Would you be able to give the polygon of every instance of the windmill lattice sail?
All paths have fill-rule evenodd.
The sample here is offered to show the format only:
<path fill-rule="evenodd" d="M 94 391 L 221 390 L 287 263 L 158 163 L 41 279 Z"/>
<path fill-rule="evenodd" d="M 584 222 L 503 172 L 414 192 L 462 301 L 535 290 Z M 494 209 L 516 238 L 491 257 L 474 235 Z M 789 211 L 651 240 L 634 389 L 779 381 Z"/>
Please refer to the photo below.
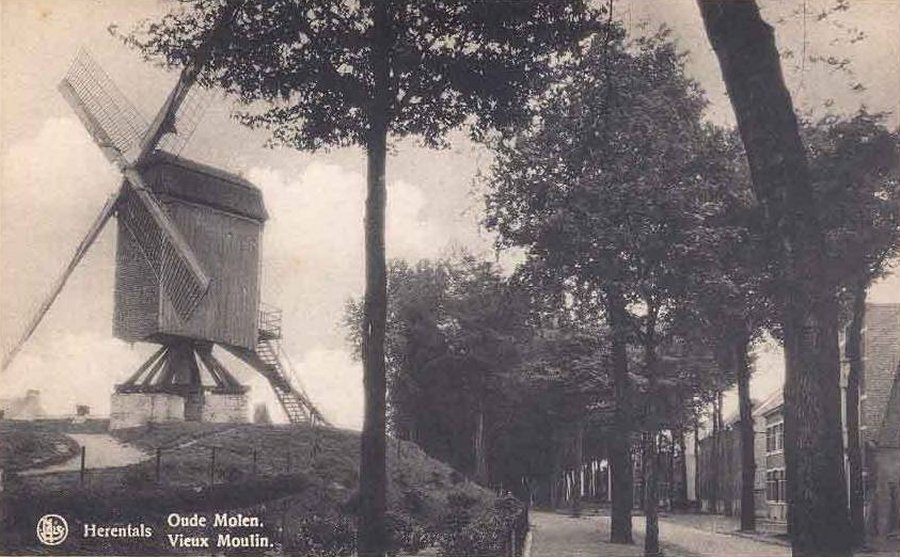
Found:
<path fill-rule="evenodd" d="M 119 217 L 143 253 L 179 316 L 183 319 L 189 318 L 209 287 L 209 279 L 177 228 L 167 216 L 153 195 L 145 186 L 138 170 L 130 167 L 131 161 L 139 156 L 138 151 L 148 128 L 146 120 L 86 51 L 80 50 L 60 85 L 60 90 L 107 157 L 122 168 L 126 175 L 127 185 L 122 191 L 118 208 Z"/>
<path fill-rule="evenodd" d="M 181 105 L 173 117 L 172 127 L 167 134 L 163 135 L 157 144 L 157 148 L 177 156 L 180 154 L 192 136 L 215 94 L 210 90 L 196 85 L 190 89 Z"/>
<path fill-rule="evenodd" d="M 268 311 L 258 320 L 259 298 L 260 244 L 263 225 L 268 217 L 259 189 L 241 177 L 222 170 L 178 157 L 200 118 L 211 93 L 193 87 L 213 46 L 236 16 L 241 0 L 227 0 L 219 17 L 180 74 L 179 79 L 150 125 L 86 51 L 80 51 L 58 88 L 107 158 L 119 167 L 124 180 L 118 193 L 110 199 L 15 349 L 3 363 L 4 368 L 41 321 L 72 272 L 114 211 L 119 221 L 113 334 L 122 340 L 158 343 L 163 346 L 113 393 L 110 428 L 128 427 L 157 420 L 152 410 L 158 396 L 183 398 L 180 418 L 187 420 L 245 421 L 246 390 L 211 353 L 215 344 L 237 355 L 268 379 L 291 423 L 328 424 L 300 385 L 280 344 L 281 332 L 280 311 Z M 204 372 L 215 384 L 202 381 Z"/>
<path fill-rule="evenodd" d="M 201 300 L 209 285 L 209 279 L 193 268 L 165 233 L 163 228 L 133 190 L 126 190 L 119 206 L 118 217 L 142 252 L 158 279 L 163 289 L 176 311 L 182 319 L 187 319 Z"/>
<path fill-rule="evenodd" d="M 118 88 L 113 81 L 83 48 L 77 54 L 67 73 L 59 85 L 61 91 L 91 134 L 110 159 L 116 159 L 120 156 L 127 159 L 139 145 L 140 141 L 148 127 L 148 123 L 146 119 Z M 109 147 L 113 149 L 113 153 L 108 152 Z M 113 161 L 121 163 L 121 159 Z"/>

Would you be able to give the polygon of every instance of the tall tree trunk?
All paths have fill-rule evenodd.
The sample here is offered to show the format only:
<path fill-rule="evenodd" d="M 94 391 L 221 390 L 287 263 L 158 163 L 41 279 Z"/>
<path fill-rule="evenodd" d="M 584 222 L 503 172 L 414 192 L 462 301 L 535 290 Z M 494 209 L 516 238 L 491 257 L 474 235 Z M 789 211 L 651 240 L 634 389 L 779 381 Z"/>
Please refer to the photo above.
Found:
<path fill-rule="evenodd" d="M 674 480 L 678 485 L 675 495 L 675 508 L 682 510 L 686 509 L 688 505 L 687 487 L 687 465 L 686 452 L 685 433 L 683 428 L 678 428 L 674 435 L 674 444 L 678 449 L 678 457 L 676 460 L 676 469 L 674 473 Z"/>
<path fill-rule="evenodd" d="M 549 484 L 550 488 L 550 508 L 556 510 L 560 504 L 560 489 L 559 485 L 562 472 L 561 467 L 560 456 L 561 448 L 558 442 L 554 442 L 552 447 L 551 468 L 550 480 Z"/>
<path fill-rule="evenodd" d="M 375 97 L 371 108 L 369 136 L 367 142 L 367 195 L 365 209 L 365 273 L 366 283 L 362 329 L 363 378 L 365 402 L 360 461 L 360 516 L 358 532 L 358 554 L 362 557 L 383 557 L 387 549 L 386 520 L 386 385 L 384 344 L 385 340 L 387 298 L 385 248 L 386 166 L 389 96 L 388 86 L 390 31 L 390 16 L 387 0 L 375 1 L 374 17 L 375 41 L 371 52 L 375 84 Z"/>
<path fill-rule="evenodd" d="M 610 470 L 612 486 L 611 501 L 611 526 L 610 543 L 633 544 L 631 516 L 633 504 L 633 468 L 630 449 L 631 441 L 631 391 L 629 383 L 627 354 L 628 328 L 625 301 L 617 290 L 610 289 L 606 292 L 608 318 L 612 331 L 611 348 L 610 352 L 615 403 L 614 426 L 609 444 Z"/>
<path fill-rule="evenodd" d="M 861 282 L 854 288 L 852 316 L 846 340 L 846 356 L 849 362 L 849 368 L 846 399 L 846 414 L 849 486 L 849 502 L 852 540 L 855 547 L 862 545 L 865 540 L 864 507 L 864 490 L 862 472 L 862 456 L 859 432 L 859 395 L 860 381 L 863 371 L 861 336 L 865 318 L 866 282 Z"/>
<path fill-rule="evenodd" d="M 646 410 L 647 430 L 644 457 L 644 506 L 645 520 L 644 557 L 655 557 L 660 555 L 658 514 L 659 450 L 658 439 L 660 428 L 659 394 L 657 384 L 656 321 L 657 309 L 652 303 L 648 303 L 647 324 L 643 335 L 644 353 L 644 365 L 647 378 Z"/>
<path fill-rule="evenodd" d="M 658 486 L 659 460 L 658 439 L 659 431 L 651 424 L 651 429 L 644 434 L 643 452 L 644 500 L 645 528 L 644 545 L 644 557 L 655 557 L 660 555 L 658 511 Z"/>
<path fill-rule="evenodd" d="M 662 476 L 667 487 L 665 494 L 666 504 L 665 509 L 671 511 L 674 498 L 673 468 L 673 450 L 674 446 L 669 437 L 661 431 L 658 435 L 658 449 L 661 455 L 665 449 L 665 460 L 662 470 Z"/>
<path fill-rule="evenodd" d="M 475 464 L 475 477 L 476 481 L 483 486 L 487 486 L 488 482 L 487 459 L 485 447 L 484 422 L 484 414 L 483 401 L 479 400 L 476 421 L 476 426 L 474 442 Z"/>
<path fill-rule="evenodd" d="M 741 494 L 740 527 L 741 531 L 755 531 L 755 511 L 754 488 L 756 467 L 754 446 L 755 440 L 749 382 L 751 372 L 749 358 L 749 338 L 745 335 L 741 335 L 735 345 L 735 360 L 737 368 L 737 377 L 739 404 L 741 455 Z"/>
<path fill-rule="evenodd" d="M 701 460 L 699 436 L 699 421 L 694 423 L 693 432 L 694 469 L 694 487 L 695 499 L 702 510 L 702 501 L 701 492 L 702 488 L 701 469 L 702 465 Z"/>
<path fill-rule="evenodd" d="M 583 457 L 583 438 L 584 430 L 583 425 L 579 419 L 576 428 L 574 442 L 574 460 L 575 478 L 573 491 L 572 512 L 575 517 L 579 517 L 581 513 L 582 492 L 583 484 L 582 477 Z"/>
<path fill-rule="evenodd" d="M 732 103 L 751 172 L 753 190 L 764 215 L 766 229 L 776 241 L 772 245 L 779 267 L 778 302 L 785 345 L 786 377 L 784 392 L 786 478 L 789 509 L 788 515 L 794 557 L 850 555 L 849 521 L 843 463 L 840 397 L 840 368 L 837 338 L 838 322 L 834 286 L 824 279 L 824 237 L 820 225 L 806 157 L 790 96 L 784 83 L 773 29 L 763 21 L 754 0 L 697 0 L 709 39 L 719 61 L 726 87 Z"/>
<path fill-rule="evenodd" d="M 720 420 L 721 410 L 721 392 L 718 392 L 713 404 L 711 453 L 712 455 L 710 470 L 709 497 L 709 501 L 710 512 L 717 513 L 719 509 L 718 503 L 720 490 L 720 472 L 721 452 L 720 448 L 721 442 Z"/>

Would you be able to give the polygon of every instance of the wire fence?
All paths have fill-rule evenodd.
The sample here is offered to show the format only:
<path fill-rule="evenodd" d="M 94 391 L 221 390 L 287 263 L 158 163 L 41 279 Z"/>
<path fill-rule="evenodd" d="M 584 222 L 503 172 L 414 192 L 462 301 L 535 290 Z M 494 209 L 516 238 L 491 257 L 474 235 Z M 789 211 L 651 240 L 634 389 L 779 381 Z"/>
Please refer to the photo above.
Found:
<path fill-rule="evenodd" d="M 263 447 L 234 448 L 196 439 L 185 442 L 174 442 L 147 449 L 149 457 L 139 462 L 137 466 L 110 465 L 103 453 L 98 457 L 89 453 L 89 448 L 81 445 L 79 458 L 78 485 L 85 486 L 92 480 L 107 481 L 112 473 L 124 474 L 122 480 L 125 484 L 146 483 L 147 479 L 159 484 L 169 483 L 184 484 L 204 483 L 209 486 L 221 483 L 294 474 L 306 471 L 315 466 L 323 447 L 322 436 L 314 429 L 311 440 L 305 446 Z M 104 464 L 100 466 L 90 466 L 90 459 Z M 198 475 L 198 469 L 202 466 L 204 473 Z"/>

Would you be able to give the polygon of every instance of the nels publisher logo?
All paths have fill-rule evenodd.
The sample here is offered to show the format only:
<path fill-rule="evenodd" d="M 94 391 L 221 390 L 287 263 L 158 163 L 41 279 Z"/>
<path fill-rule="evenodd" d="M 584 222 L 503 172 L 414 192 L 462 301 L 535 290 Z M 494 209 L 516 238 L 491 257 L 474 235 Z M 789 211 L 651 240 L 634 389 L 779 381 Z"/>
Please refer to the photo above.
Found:
<path fill-rule="evenodd" d="M 43 544 L 49 546 L 53 546 L 61 544 L 67 537 L 69 532 L 66 520 L 61 516 L 54 514 L 48 514 L 41 517 L 37 524 L 36 531 L 38 540 Z"/>

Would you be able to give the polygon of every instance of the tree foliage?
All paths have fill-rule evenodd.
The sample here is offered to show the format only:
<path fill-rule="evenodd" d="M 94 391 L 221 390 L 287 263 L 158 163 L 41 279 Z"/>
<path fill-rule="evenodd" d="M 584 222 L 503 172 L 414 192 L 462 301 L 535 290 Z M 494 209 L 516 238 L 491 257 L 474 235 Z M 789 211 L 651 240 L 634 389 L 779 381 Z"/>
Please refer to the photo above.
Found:
<path fill-rule="evenodd" d="M 529 121 L 529 100 L 544 84 L 539 79 L 554 61 L 577 49 L 581 39 L 600 28 L 596 12 L 583 1 L 531 0 L 516 2 L 393 1 L 389 3 L 388 75 L 381 91 L 373 56 L 375 0 L 277 0 L 269 2 L 244 2 L 226 39 L 214 46 L 203 81 L 223 89 L 246 106 L 239 118 L 247 125 L 271 129 L 274 141 L 305 150 L 368 144 L 371 121 L 376 117 L 388 122 L 387 132 L 391 137 L 419 136 L 428 145 L 441 145 L 447 131 L 468 124 L 477 135 L 494 128 L 505 129 Z M 148 58 L 170 66 L 180 66 L 190 60 L 203 30 L 210 26 L 221 6 L 218 0 L 187 0 L 158 20 L 144 22 L 124 39 Z M 386 96 L 385 114 L 373 114 L 378 96 Z"/>
<path fill-rule="evenodd" d="M 712 271 L 735 232 L 729 221 L 728 197 L 745 195 L 734 171 L 733 147 L 720 131 L 703 124 L 702 116 L 706 101 L 698 86 L 686 76 L 681 56 L 665 31 L 626 44 L 622 35 L 596 37 L 583 57 L 559 70 L 559 83 L 541 102 L 537 124 L 511 140 L 497 143 L 497 158 L 488 178 L 488 226 L 499 231 L 502 244 L 524 246 L 533 265 L 555 278 L 576 301 L 605 312 L 593 318 L 610 326 L 614 343 L 625 340 L 640 351 L 639 365 L 631 367 L 635 389 L 629 396 L 616 395 L 617 412 L 624 413 L 624 406 L 641 400 L 638 413 L 618 420 L 642 424 L 653 441 L 661 425 L 680 419 L 679 408 L 693 403 L 694 393 L 672 389 L 679 375 L 711 368 L 659 361 L 686 315 L 692 296 L 722 276 Z M 665 404 L 661 392 L 682 394 L 683 400 Z M 653 487 L 648 483 L 648 513 L 655 508 Z M 648 525 L 648 552 L 654 553 L 655 536 Z M 702 388 L 702 383 L 687 375 L 683 384 Z M 629 376 L 614 373 L 619 390 Z M 651 446 L 646 463 L 655 462 L 655 450 Z"/>
<path fill-rule="evenodd" d="M 507 418 L 513 398 L 510 387 L 514 373 L 520 361 L 519 348 L 527 333 L 526 307 L 523 299 L 512 290 L 493 264 L 465 255 L 455 259 L 423 260 L 413 265 L 401 260 L 393 261 L 389 267 L 388 318 L 386 350 L 390 426 L 398 436 L 416 441 L 430 454 L 469 474 L 475 474 L 475 465 L 472 441 L 478 413 L 484 410 L 491 438 Z M 359 346 L 358 329 L 361 307 L 359 302 L 351 301 L 348 305 L 346 320 L 353 344 Z"/>
<path fill-rule="evenodd" d="M 465 124 L 476 137 L 491 129 L 506 131 L 529 120 L 531 97 L 544 86 L 540 79 L 555 62 L 579 50 L 580 41 L 600 27 L 597 14 L 586 1 L 560 2 L 553 0 L 526 0 L 510 3 L 438 0 L 277 0 L 243 2 L 228 32 L 212 47 L 203 80 L 228 92 L 248 107 L 238 116 L 245 125 L 270 129 L 272 141 L 310 151 L 352 145 L 365 147 L 367 159 L 366 238 L 366 295 L 362 319 L 365 403 L 360 465 L 361 487 L 360 555 L 383 555 L 386 546 L 385 389 L 386 262 L 385 258 L 386 162 L 389 138 L 416 136 L 429 145 L 441 145 L 446 131 Z M 217 16 L 218 0 L 187 0 L 159 20 L 146 23 L 124 38 L 147 57 L 169 65 L 182 65 L 191 58 L 204 31 Z"/>

